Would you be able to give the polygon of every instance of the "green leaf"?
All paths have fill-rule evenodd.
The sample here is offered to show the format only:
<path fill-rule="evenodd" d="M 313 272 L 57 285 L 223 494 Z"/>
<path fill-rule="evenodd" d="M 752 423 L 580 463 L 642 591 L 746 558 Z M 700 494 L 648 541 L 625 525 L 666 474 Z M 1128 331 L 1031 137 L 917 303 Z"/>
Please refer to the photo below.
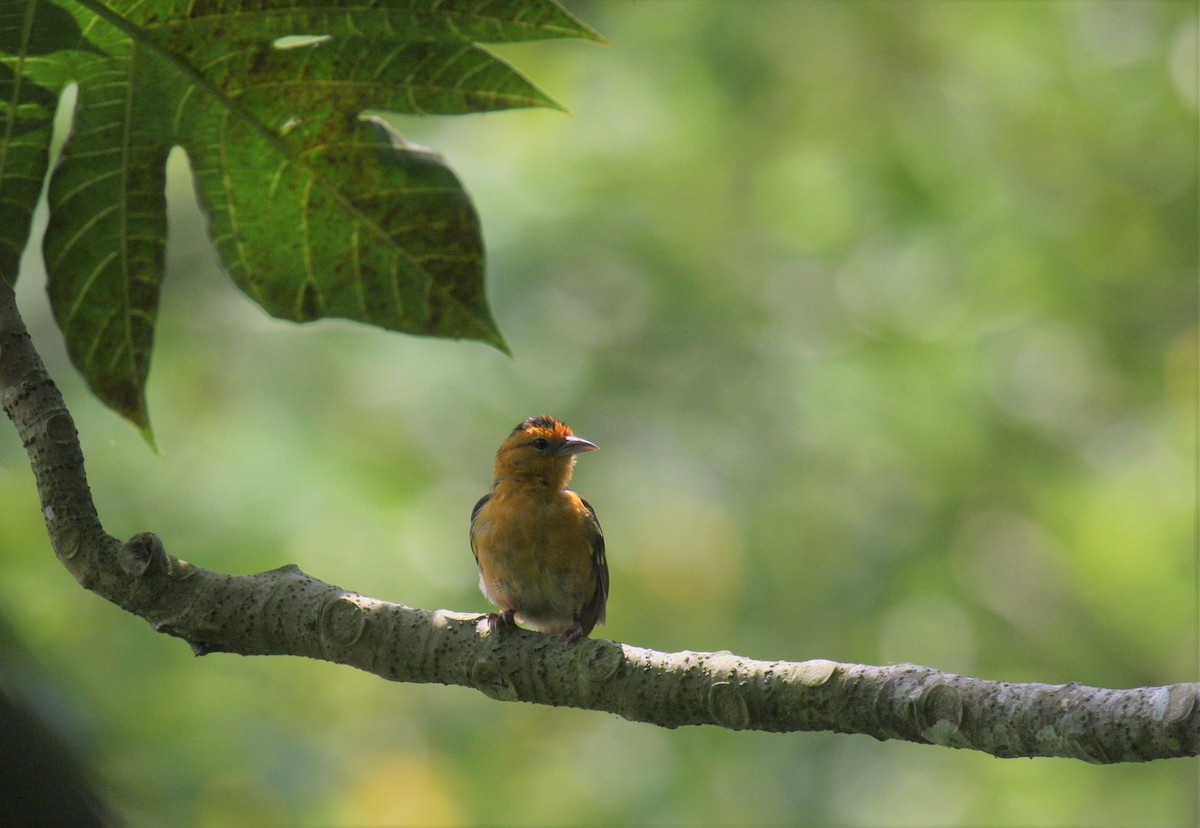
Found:
<path fill-rule="evenodd" d="M 19 261 L 28 239 L 32 214 L 40 194 L 48 163 L 54 114 L 59 93 L 24 73 L 23 68 L 29 60 L 43 63 L 42 75 L 52 77 L 55 64 L 48 56 L 57 51 L 75 48 L 82 42 L 78 22 L 61 8 L 44 2 L 4 0 L 0 4 L 0 54 L 13 56 L 12 60 L 0 60 L 0 277 L 15 283 Z"/>
<path fill-rule="evenodd" d="M 389 127 L 382 113 L 455 114 L 558 104 L 479 44 L 562 37 L 602 40 L 551 0 L 62 0 L 0 0 L 0 82 L 7 127 L 0 155 L 0 267 L 14 272 L 46 165 L 53 101 L 69 81 L 79 84 L 73 129 L 50 185 L 51 218 L 44 243 L 51 303 L 73 361 L 98 397 L 150 435 L 145 396 L 163 269 L 166 232 L 165 161 L 173 146 L 184 147 L 221 261 L 238 286 L 273 316 L 301 322 L 336 316 L 409 333 L 475 339 L 505 349 L 484 296 L 482 244 L 478 218 L 462 185 L 437 152 L 411 144 Z"/>

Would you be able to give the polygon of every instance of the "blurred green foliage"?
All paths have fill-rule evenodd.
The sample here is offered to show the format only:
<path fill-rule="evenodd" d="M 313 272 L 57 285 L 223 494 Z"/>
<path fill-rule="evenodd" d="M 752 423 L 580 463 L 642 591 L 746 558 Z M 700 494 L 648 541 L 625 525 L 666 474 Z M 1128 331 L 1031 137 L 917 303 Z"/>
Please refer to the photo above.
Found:
<path fill-rule="evenodd" d="M 573 110 L 401 122 L 406 136 L 443 149 L 476 198 L 488 240 L 491 302 L 516 358 L 476 345 L 403 338 L 336 321 L 301 327 L 269 320 L 216 271 L 180 156 L 172 158 L 172 237 L 150 396 L 163 459 L 90 397 L 67 363 L 44 303 L 35 254 L 21 277 L 21 306 L 79 421 L 96 500 L 111 533 L 156 530 L 173 553 L 219 571 L 252 572 L 290 562 L 337 585 L 415 606 L 484 610 L 466 540 L 467 512 L 488 484 L 492 452 L 510 427 L 528 414 L 555 413 L 604 449 L 580 463 L 575 485 L 596 506 L 608 536 L 613 587 L 604 636 L 660 649 L 727 649 L 758 658 L 917 663 L 995 679 L 1129 686 L 1197 680 L 1197 17 L 1191 2 L 610 2 L 570 4 L 613 45 L 545 44 L 500 50 Z M 667 731 L 587 712 L 494 703 L 466 689 L 396 685 L 317 661 L 191 656 L 187 648 L 80 589 L 50 554 L 26 461 L 11 429 L 0 429 L 2 611 L 66 698 L 117 810 L 142 824 L 587 824 L 1196 825 L 1197 761 L 1102 767 L 1064 760 L 1003 761 L 966 752 L 834 735 Z"/>

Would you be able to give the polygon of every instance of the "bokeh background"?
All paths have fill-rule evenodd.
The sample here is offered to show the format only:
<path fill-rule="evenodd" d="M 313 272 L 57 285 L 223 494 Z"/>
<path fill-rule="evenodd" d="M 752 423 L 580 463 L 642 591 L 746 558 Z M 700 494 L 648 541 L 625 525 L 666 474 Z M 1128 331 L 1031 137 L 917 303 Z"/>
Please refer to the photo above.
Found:
<path fill-rule="evenodd" d="M 1193 2 L 669 2 L 570 2 L 612 44 L 536 43 L 498 50 L 572 110 L 400 121 L 408 138 L 441 148 L 475 195 L 489 246 L 489 294 L 514 358 L 476 344 L 405 338 L 338 321 L 301 326 L 272 321 L 233 288 L 208 249 L 182 157 L 173 157 L 170 263 L 148 396 L 161 457 L 90 397 L 68 364 L 45 304 L 40 255 L 29 252 L 19 301 L 79 423 L 97 503 L 111 533 L 158 532 L 173 553 L 211 569 L 245 574 L 290 563 L 342 587 L 427 609 L 484 610 L 466 537 L 468 510 L 487 486 L 494 447 L 525 415 L 555 413 L 604 449 L 581 460 L 575 484 L 597 508 L 608 536 L 613 588 L 605 637 L 657 649 L 729 650 L 757 658 L 918 664 L 995 679 L 1123 687 L 1197 680 L 1197 16 Z M 203 657 L 79 588 L 50 553 L 26 460 L 12 428 L 0 427 L 0 593 L 10 677 L 86 758 L 120 818 L 144 825 L 539 824 L 1196 825 L 1198 762 L 1097 767 L 1069 760 L 1014 760 L 851 736 L 657 729 L 594 713 L 491 702 L 469 689 L 398 685 L 330 664 L 283 658 Z"/>

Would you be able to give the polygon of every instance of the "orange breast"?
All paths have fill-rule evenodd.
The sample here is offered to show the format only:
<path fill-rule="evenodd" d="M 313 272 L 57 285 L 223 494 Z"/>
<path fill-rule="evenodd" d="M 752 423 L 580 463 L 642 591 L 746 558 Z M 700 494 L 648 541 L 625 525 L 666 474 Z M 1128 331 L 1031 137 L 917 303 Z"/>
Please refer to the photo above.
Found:
<path fill-rule="evenodd" d="M 472 539 L 481 570 L 481 587 L 488 598 L 502 609 L 514 609 L 525 623 L 546 631 L 563 630 L 573 623 L 581 608 L 595 594 L 596 580 L 592 558 L 593 531 L 590 514 L 573 492 L 545 489 L 536 492 L 508 491 L 501 485 L 481 509 L 473 524 Z"/>

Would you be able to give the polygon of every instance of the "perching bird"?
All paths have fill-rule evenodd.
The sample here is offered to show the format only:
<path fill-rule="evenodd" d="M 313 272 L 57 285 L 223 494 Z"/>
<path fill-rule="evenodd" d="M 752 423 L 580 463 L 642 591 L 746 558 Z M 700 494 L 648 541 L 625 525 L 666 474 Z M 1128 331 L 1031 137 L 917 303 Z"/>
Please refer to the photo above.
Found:
<path fill-rule="evenodd" d="M 471 515 L 470 542 L 480 573 L 480 589 L 502 612 L 488 614 L 489 627 L 494 631 L 518 622 L 541 632 L 560 634 L 570 642 L 588 635 L 598 623 L 604 623 L 609 583 L 604 538 L 594 511 L 588 502 L 568 488 L 577 454 L 598 449 L 595 444 L 574 435 L 568 425 L 544 415 L 524 420 L 512 432 L 497 451 L 491 490 L 476 503 Z"/>

